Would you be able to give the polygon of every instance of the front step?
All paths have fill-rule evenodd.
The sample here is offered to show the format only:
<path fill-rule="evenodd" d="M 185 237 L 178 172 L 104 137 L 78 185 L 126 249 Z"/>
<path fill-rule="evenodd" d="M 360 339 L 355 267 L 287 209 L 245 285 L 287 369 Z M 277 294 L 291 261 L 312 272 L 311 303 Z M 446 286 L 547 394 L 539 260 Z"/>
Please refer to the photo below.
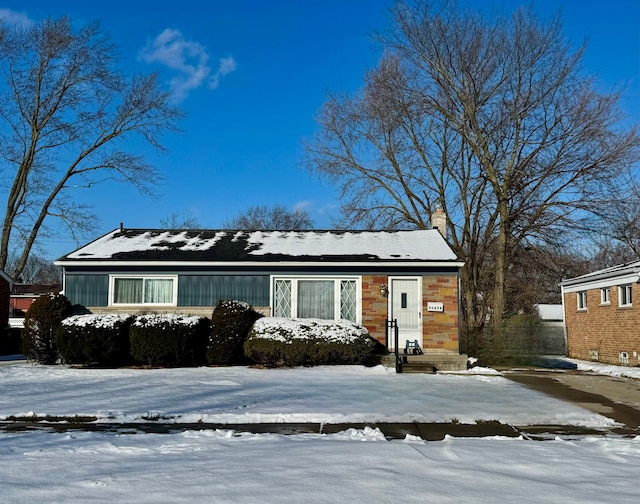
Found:
<path fill-rule="evenodd" d="M 401 372 L 404 374 L 408 373 L 412 373 L 431 374 L 436 373 L 437 370 L 433 364 L 426 362 L 412 362 L 410 361 L 401 365 Z"/>
<path fill-rule="evenodd" d="M 438 371 L 458 371 L 467 369 L 467 355 L 450 352 L 446 352 L 430 351 L 426 349 L 424 354 L 418 355 L 405 354 L 401 353 L 400 357 L 403 362 L 402 368 L 402 372 L 406 373 L 410 372 L 417 373 L 432 373 Z M 395 360 L 396 356 L 393 352 L 383 357 L 382 364 L 388 367 L 395 367 Z"/>

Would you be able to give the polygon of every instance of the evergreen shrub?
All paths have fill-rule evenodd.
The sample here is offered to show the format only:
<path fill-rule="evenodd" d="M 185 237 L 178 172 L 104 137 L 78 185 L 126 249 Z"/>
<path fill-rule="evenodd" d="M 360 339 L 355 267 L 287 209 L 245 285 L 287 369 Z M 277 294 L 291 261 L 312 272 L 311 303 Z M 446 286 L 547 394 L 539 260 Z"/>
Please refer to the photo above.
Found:
<path fill-rule="evenodd" d="M 266 367 L 332 365 L 337 364 L 362 364 L 367 365 L 375 363 L 377 354 L 382 352 L 381 344 L 369 335 L 367 329 L 362 326 L 346 320 L 296 319 L 265 317 L 255 322 L 244 345 L 245 355 L 253 361 Z"/>
<path fill-rule="evenodd" d="M 137 316 L 129 329 L 131 354 L 134 360 L 142 364 L 158 367 L 192 366 L 204 364 L 206 351 L 207 340 L 210 329 L 210 320 L 205 317 L 187 316 L 175 314 L 150 314 Z"/>
<path fill-rule="evenodd" d="M 211 330 L 207 347 L 206 358 L 208 363 L 212 365 L 226 365 L 239 364 L 245 362 L 243 345 L 247 338 L 250 330 L 256 320 L 260 319 L 262 315 L 254 310 L 248 303 L 235 300 L 220 300 L 214 310 L 211 319 Z"/>
<path fill-rule="evenodd" d="M 57 332 L 57 345 L 64 361 L 69 364 L 77 364 L 114 367 L 127 365 L 130 361 L 129 329 L 134 317 L 127 314 L 85 314 L 72 316 L 63 320 Z"/>
<path fill-rule="evenodd" d="M 43 364 L 55 364 L 60 357 L 56 343 L 56 332 L 61 323 L 70 313 L 72 306 L 69 300 L 63 294 L 47 294 L 39 297 L 35 300 L 26 312 L 22 334 L 22 353 L 28 358 Z"/>

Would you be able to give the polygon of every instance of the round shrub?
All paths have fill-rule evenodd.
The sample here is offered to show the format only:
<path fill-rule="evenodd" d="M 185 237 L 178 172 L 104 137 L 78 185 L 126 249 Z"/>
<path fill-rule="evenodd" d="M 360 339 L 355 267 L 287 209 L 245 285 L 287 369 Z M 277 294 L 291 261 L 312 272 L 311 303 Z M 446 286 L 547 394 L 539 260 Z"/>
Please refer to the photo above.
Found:
<path fill-rule="evenodd" d="M 208 363 L 212 365 L 226 365 L 239 364 L 245 361 L 243 346 L 255 321 L 263 316 L 257 312 L 247 303 L 235 300 L 220 300 L 214 310 L 211 320 L 211 331 L 207 347 L 206 358 Z"/>
<path fill-rule="evenodd" d="M 76 315 L 66 318 L 58 329 L 56 339 L 58 347 L 64 361 L 70 364 L 77 364 L 113 367 L 127 365 L 130 361 L 129 328 L 133 319 L 132 315 L 124 314 L 86 314 L 82 315 Z"/>
<path fill-rule="evenodd" d="M 290 366 L 305 366 L 343 364 L 372 364 L 375 360 L 375 356 L 380 350 L 380 344 L 368 334 L 367 328 L 346 320 L 294 319 L 266 317 L 256 321 L 244 345 L 245 355 L 255 362 L 269 367 Z"/>
<path fill-rule="evenodd" d="M 207 317 L 186 316 L 174 314 L 150 314 L 138 316 L 131 325 L 129 333 L 130 339 L 131 356 L 139 363 L 157 367 L 191 366 L 205 364 L 206 345 L 211 323 Z"/>
<path fill-rule="evenodd" d="M 46 294 L 37 298 L 29 308 L 25 316 L 24 327 L 22 334 L 22 352 L 28 358 L 44 364 L 52 364 L 58 362 L 59 354 L 56 343 L 56 332 L 61 323 L 70 313 L 72 306 L 69 300 L 63 294 Z"/>

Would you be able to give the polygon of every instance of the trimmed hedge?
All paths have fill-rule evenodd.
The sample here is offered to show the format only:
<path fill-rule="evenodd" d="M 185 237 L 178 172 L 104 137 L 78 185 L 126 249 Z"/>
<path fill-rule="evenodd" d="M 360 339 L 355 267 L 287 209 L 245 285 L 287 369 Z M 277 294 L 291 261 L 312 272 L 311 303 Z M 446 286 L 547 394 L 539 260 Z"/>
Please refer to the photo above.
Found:
<path fill-rule="evenodd" d="M 329 365 L 338 364 L 371 364 L 375 362 L 375 355 L 381 351 L 380 343 L 369 335 L 365 327 L 345 320 L 293 319 L 270 317 L 256 321 L 244 345 L 245 355 L 255 362 L 268 367 Z"/>
<path fill-rule="evenodd" d="M 129 336 L 129 328 L 134 319 L 132 315 L 122 314 L 86 314 L 84 315 L 76 315 L 66 318 L 58 329 L 56 339 L 58 347 L 64 361 L 69 364 L 77 364 L 115 367 L 127 365 L 131 362 Z"/>
<path fill-rule="evenodd" d="M 257 312 L 247 303 L 235 300 L 220 300 L 213 312 L 211 320 L 211 332 L 207 346 L 206 357 L 207 363 L 213 365 L 225 365 L 240 364 L 246 361 L 243 346 L 255 321 L 263 316 Z"/>
<path fill-rule="evenodd" d="M 191 366 L 204 364 L 207 340 L 210 329 L 210 321 L 205 317 L 186 316 L 173 314 L 150 314 L 138 316 L 132 324 L 129 331 L 131 352 L 132 357 L 139 363 L 157 367 Z"/>
<path fill-rule="evenodd" d="M 70 313 L 72 306 L 69 300 L 63 294 L 46 294 L 37 298 L 26 312 L 22 334 L 22 353 L 30 359 L 43 364 L 53 364 L 60 358 L 56 342 L 56 332 L 61 323 Z"/>

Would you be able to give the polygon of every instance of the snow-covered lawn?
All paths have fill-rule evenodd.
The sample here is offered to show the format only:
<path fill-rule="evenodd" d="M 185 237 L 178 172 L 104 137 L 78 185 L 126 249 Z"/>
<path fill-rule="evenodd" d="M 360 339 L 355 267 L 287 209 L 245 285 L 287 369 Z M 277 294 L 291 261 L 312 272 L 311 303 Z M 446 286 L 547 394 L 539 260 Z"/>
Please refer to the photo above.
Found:
<path fill-rule="evenodd" d="M 514 438 L 449 438 L 435 443 L 418 439 L 388 440 L 376 429 L 352 430 L 330 435 L 245 434 L 227 430 L 204 430 L 163 434 L 98 433 L 77 431 L 62 433 L 39 432 L 0 432 L 0 503 L 83 503 L 90 502 L 153 503 L 318 503 L 463 502 L 636 503 L 638 498 L 637 483 L 640 464 L 640 438 L 597 436 L 539 441 Z M 498 375 L 397 375 L 380 367 L 366 368 L 357 366 L 267 370 L 240 368 L 211 368 L 151 370 L 88 370 L 26 365 L 0 367 L 0 419 L 13 415 L 97 415 L 104 421 L 142 421 L 149 413 L 167 416 L 166 422 L 257 422 L 436 421 L 493 419 L 517 425 L 548 423 L 607 427 L 613 424 L 609 419 L 527 389 Z"/>
<path fill-rule="evenodd" d="M 304 422 L 327 423 L 360 422 L 451 422 L 474 423 L 478 420 L 496 420 L 513 425 L 577 425 L 598 428 L 608 428 L 615 423 L 608 418 L 526 388 L 499 375 L 440 375 L 398 374 L 386 367 L 343 366 L 285 369 L 257 369 L 242 367 L 159 369 L 75 369 L 60 366 L 26 365 L 0 367 L 0 420 L 10 416 L 95 416 L 103 422 L 140 422 L 152 417 L 166 422 L 245 423 Z"/>

